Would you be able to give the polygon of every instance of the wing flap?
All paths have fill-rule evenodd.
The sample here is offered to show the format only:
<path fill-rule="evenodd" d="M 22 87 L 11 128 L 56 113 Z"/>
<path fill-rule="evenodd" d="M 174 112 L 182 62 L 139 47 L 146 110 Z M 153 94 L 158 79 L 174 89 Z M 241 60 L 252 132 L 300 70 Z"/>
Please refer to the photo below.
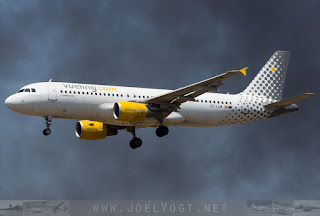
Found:
<path fill-rule="evenodd" d="M 309 97 L 314 95 L 314 93 L 307 93 L 303 94 L 286 99 L 279 101 L 266 105 L 264 106 L 267 108 L 277 108 L 286 107 L 292 104 L 294 104 Z"/>

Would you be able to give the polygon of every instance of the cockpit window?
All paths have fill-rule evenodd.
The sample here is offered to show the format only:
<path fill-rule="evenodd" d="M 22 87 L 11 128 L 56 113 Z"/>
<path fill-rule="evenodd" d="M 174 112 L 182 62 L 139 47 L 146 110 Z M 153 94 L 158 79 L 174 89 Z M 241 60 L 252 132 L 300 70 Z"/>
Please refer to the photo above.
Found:
<path fill-rule="evenodd" d="M 25 89 L 21 89 L 16 93 L 27 92 L 36 92 L 36 89 L 32 88 L 31 89 L 29 88 Z"/>

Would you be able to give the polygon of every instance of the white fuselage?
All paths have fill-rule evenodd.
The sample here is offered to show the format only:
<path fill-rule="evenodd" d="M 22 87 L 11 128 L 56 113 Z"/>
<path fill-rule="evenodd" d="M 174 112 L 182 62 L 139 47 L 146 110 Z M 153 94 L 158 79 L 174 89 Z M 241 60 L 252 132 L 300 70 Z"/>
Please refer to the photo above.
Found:
<path fill-rule="evenodd" d="M 143 121 L 139 122 L 129 122 L 116 120 L 113 115 L 113 109 L 114 103 L 122 101 L 143 101 L 169 92 L 171 90 L 144 88 L 98 85 L 71 83 L 51 82 L 29 84 L 21 89 L 35 89 L 35 92 L 23 92 L 12 95 L 6 100 L 6 105 L 11 109 L 20 113 L 35 116 L 52 116 L 53 118 L 76 119 L 83 119 L 102 122 L 107 124 L 121 126 L 152 127 L 158 126 L 159 122 L 153 118 L 147 118 Z M 271 114 L 263 106 L 271 101 L 262 97 L 249 97 L 242 94 L 232 94 L 206 93 L 195 98 L 197 100 L 183 103 L 178 111 L 172 113 L 164 120 L 164 124 L 168 126 L 174 125 L 179 126 L 207 127 L 218 126 L 242 123 L 266 118 Z"/>

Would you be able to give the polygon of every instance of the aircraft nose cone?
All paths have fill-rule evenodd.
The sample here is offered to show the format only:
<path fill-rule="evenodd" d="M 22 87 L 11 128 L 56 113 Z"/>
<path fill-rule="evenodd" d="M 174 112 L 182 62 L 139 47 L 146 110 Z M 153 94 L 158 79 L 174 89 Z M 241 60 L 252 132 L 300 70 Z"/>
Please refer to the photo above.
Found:
<path fill-rule="evenodd" d="M 5 105 L 10 109 L 13 109 L 16 104 L 15 99 L 14 100 L 13 96 L 9 96 L 5 101 Z"/>

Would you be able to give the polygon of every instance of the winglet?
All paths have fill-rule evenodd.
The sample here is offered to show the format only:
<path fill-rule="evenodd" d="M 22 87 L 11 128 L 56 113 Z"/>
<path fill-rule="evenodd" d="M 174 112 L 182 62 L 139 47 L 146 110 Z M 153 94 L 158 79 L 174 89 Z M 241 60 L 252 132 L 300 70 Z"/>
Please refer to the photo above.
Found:
<path fill-rule="evenodd" d="M 246 75 L 246 70 L 249 68 L 247 67 L 244 68 L 238 71 L 240 71 L 245 77 Z"/>

